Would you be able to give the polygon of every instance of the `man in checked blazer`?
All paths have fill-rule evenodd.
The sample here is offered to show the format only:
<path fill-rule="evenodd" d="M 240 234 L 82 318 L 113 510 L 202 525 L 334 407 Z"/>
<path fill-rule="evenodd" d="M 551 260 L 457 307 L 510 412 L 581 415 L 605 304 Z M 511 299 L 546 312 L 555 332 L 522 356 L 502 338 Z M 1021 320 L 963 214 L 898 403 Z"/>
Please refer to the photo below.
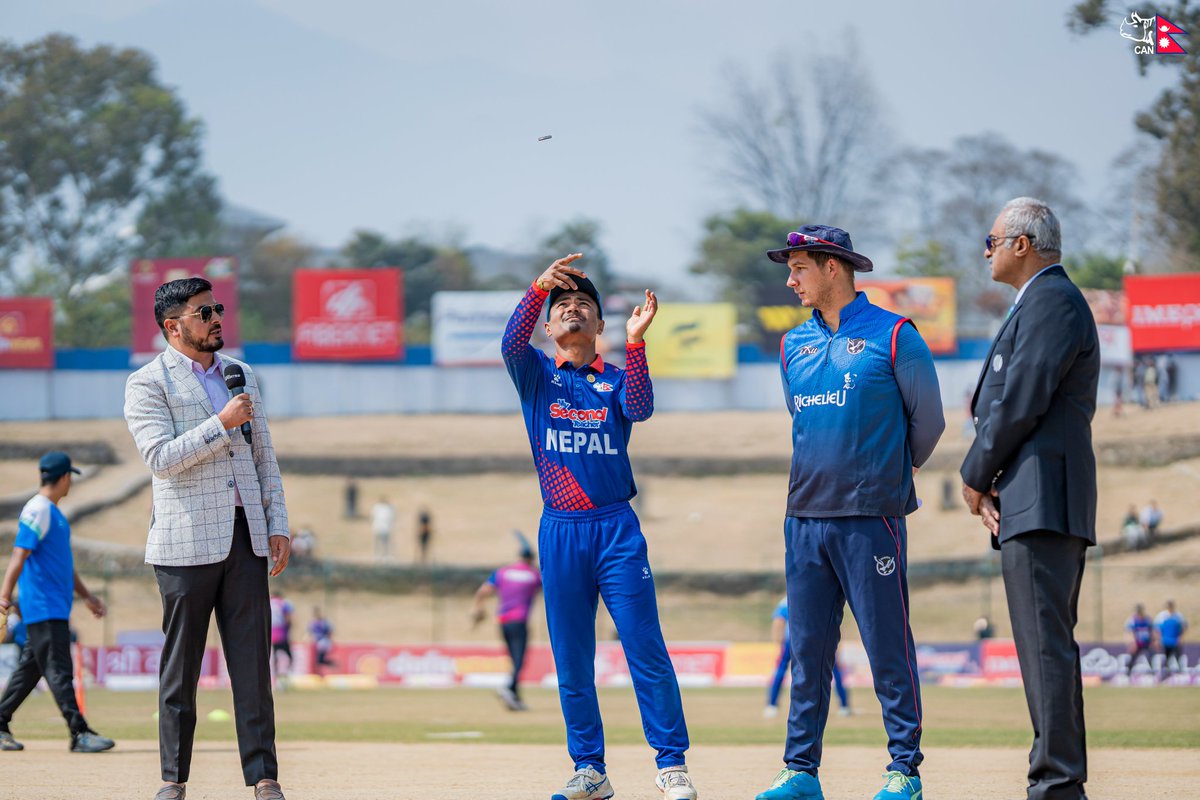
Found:
<path fill-rule="evenodd" d="M 1027 800 L 1085 800 L 1086 756 L 1080 656 L 1074 633 L 1086 548 L 1095 544 L 1097 477 L 1091 438 L 1100 364 L 1097 330 L 1090 308 L 1061 265 L 1061 234 L 1057 218 L 1046 204 L 1028 197 L 1011 200 L 995 219 L 984 248 L 995 281 L 1011 285 L 1019 291 L 982 368 L 971 408 L 977 433 L 961 468 L 964 496 L 972 512 L 981 516 L 1000 554 L 1009 613 L 1034 734 L 1028 777 Z"/>
<path fill-rule="evenodd" d="M 168 345 L 154 360 L 131 375 L 126 386 L 124 416 L 140 453 L 152 472 L 153 502 L 145 561 L 153 565 L 163 605 L 163 629 L 166 636 L 160 669 L 159 728 L 163 785 L 155 800 L 185 800 L 196 720 L 195 696 L 210 617 L 215 611 L 232 686 L 238 743 L 246 785 L 255 787 L 255 800 L 284 800 L 277 776 L 273 701 L 270 671 L 268 565 L 271 577 L 283 572 L 291 549 L 281 479 L 255 375 L 246 364 L 221 355 L 223 305 L 215 301 L 209 281 L 196 277 L 164 283 L 155 294 L 155 317 Z M 245 374 L 245 392 L 231 397 L 222 375 L 228 365 L 239 365 Z M 248 421 L 251 433 L 249 444 L 239 428 Z"/>

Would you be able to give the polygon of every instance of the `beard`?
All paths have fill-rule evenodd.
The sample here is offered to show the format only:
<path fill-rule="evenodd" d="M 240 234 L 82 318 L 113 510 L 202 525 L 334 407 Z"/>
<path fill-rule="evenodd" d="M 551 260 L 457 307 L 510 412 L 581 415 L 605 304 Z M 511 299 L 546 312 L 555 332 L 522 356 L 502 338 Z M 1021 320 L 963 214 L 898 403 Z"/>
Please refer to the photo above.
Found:
<path fill-rule="evenodd" d="M 579 333 L 583 328 L 582 321 L 576 318 L 564 323 L 564 328 L 567 333 Z"/>
<path fill-rule="evenodd" d="M 185 345 L 194 349 L 199 352 L 217 352 L 222 348 L 224 343 L 223 338 L 219 335 L 211 338 L 206 336 L 202 339 L 194 338 L 186 328 L 181 329 L 181 340 Z"/>

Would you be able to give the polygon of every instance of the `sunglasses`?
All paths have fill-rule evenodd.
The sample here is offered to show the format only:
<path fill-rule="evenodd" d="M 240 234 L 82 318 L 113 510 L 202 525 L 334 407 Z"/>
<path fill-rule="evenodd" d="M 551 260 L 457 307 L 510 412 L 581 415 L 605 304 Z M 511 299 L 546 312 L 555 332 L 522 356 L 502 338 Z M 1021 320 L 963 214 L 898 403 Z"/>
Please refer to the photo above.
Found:
<path fill-rule="evenodd" d="M 219 316 L 223 317 L 225 310 L 225 306 L 219 302 L 215 304 L 201 306 L 194 312 L 167 318 L 170 319 L 179 319 L 192 316 L 199 316 L 202 322 L 206 323 L 211 319 L 214 312 Z"/>
<path fill-rule="evenodd" d="M 821 244 L 841 248 L 837 245 L 831 242 L 810 235 L 797 232 L 789 232 L 787 236 L 787 247 L 795 247 L 814 244 Z"/>
<path fill-rule="evenodd" d="M 1009 236 L 994 236 L 989 234 L 985 238 L 985 246 L 987 250 L 992 250 L 996 249 L 999 243 L 1011 239 L 1017 239 L 1025 235 L 1031 242 L 1035 240 L 1034 236 L 1026 234 L 1022 234 Z"/>

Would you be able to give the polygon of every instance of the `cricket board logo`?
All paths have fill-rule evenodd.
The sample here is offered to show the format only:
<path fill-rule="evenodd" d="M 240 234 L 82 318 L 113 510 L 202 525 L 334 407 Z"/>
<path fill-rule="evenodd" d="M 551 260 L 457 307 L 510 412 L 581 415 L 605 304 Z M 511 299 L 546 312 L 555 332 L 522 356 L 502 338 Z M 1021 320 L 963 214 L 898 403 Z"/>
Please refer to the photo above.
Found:
<path fill-rule="evenodd" d="M 852 355 L 861 354 L 865 348 L 866 340 L 863 338 L 851 338 L 847 340 L 847 352 Z"/>
<path fill-rule="evenodd" d="M 891 556 L 887 556 L 881 557 L 877 556 L 873 556 L 875 563 L 876 570 L 880 576 L 888 576 L 894 572 L 896 565 L 895 558 Z"/>
<path fill-rule="evenodd" d="M 1175 37 L 1190 34 L 1161 15 L 1144 15 L 1137 12 L 1131 12 L 1130 17 L 1120 22 L 1120 36 L 1134 42 L 1134 53 L 1140 55 L 1185 55 L 1187 51 L 1183 48 Z"/>
<path fill-rule="evenodd" d="M 609 408 L 589 409 L 583 409 L 573 408 L 568 401 L 560 399 L 556 402 L 551 404 L 549 409 L 551 419 L 562 419 L 569 420 L 574 428 L 593 429 L 599 428 L 608 418 Z"/>

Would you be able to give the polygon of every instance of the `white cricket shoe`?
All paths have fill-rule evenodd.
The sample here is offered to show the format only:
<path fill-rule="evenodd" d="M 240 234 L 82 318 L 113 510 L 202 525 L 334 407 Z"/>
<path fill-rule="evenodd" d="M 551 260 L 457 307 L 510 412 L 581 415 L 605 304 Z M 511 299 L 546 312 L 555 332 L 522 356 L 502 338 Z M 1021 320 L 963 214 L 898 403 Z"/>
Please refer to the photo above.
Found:
<path fill-rule="evenodd" d="M 607 800 L 615 794 L 606 774 L 601 773 L 591 766 L 584 766 L 577 770 L 573 776 L 569 779 L 565 787 L 552 795 L 551 800 Z"/>
<path fill-rule="evenodd" d="M 697 800 L 697 791 L 691 781 L 686 765 L 677 765 L 660 770 L 656 778 L 656 786 L 664 794 L 665 800 Z"/>
<path fill-rule="evenodd" d="M 762 716 L 766 719 L 772 719 L 778 716 L 778 707 L 773 705 L 765 705 Z"/>

